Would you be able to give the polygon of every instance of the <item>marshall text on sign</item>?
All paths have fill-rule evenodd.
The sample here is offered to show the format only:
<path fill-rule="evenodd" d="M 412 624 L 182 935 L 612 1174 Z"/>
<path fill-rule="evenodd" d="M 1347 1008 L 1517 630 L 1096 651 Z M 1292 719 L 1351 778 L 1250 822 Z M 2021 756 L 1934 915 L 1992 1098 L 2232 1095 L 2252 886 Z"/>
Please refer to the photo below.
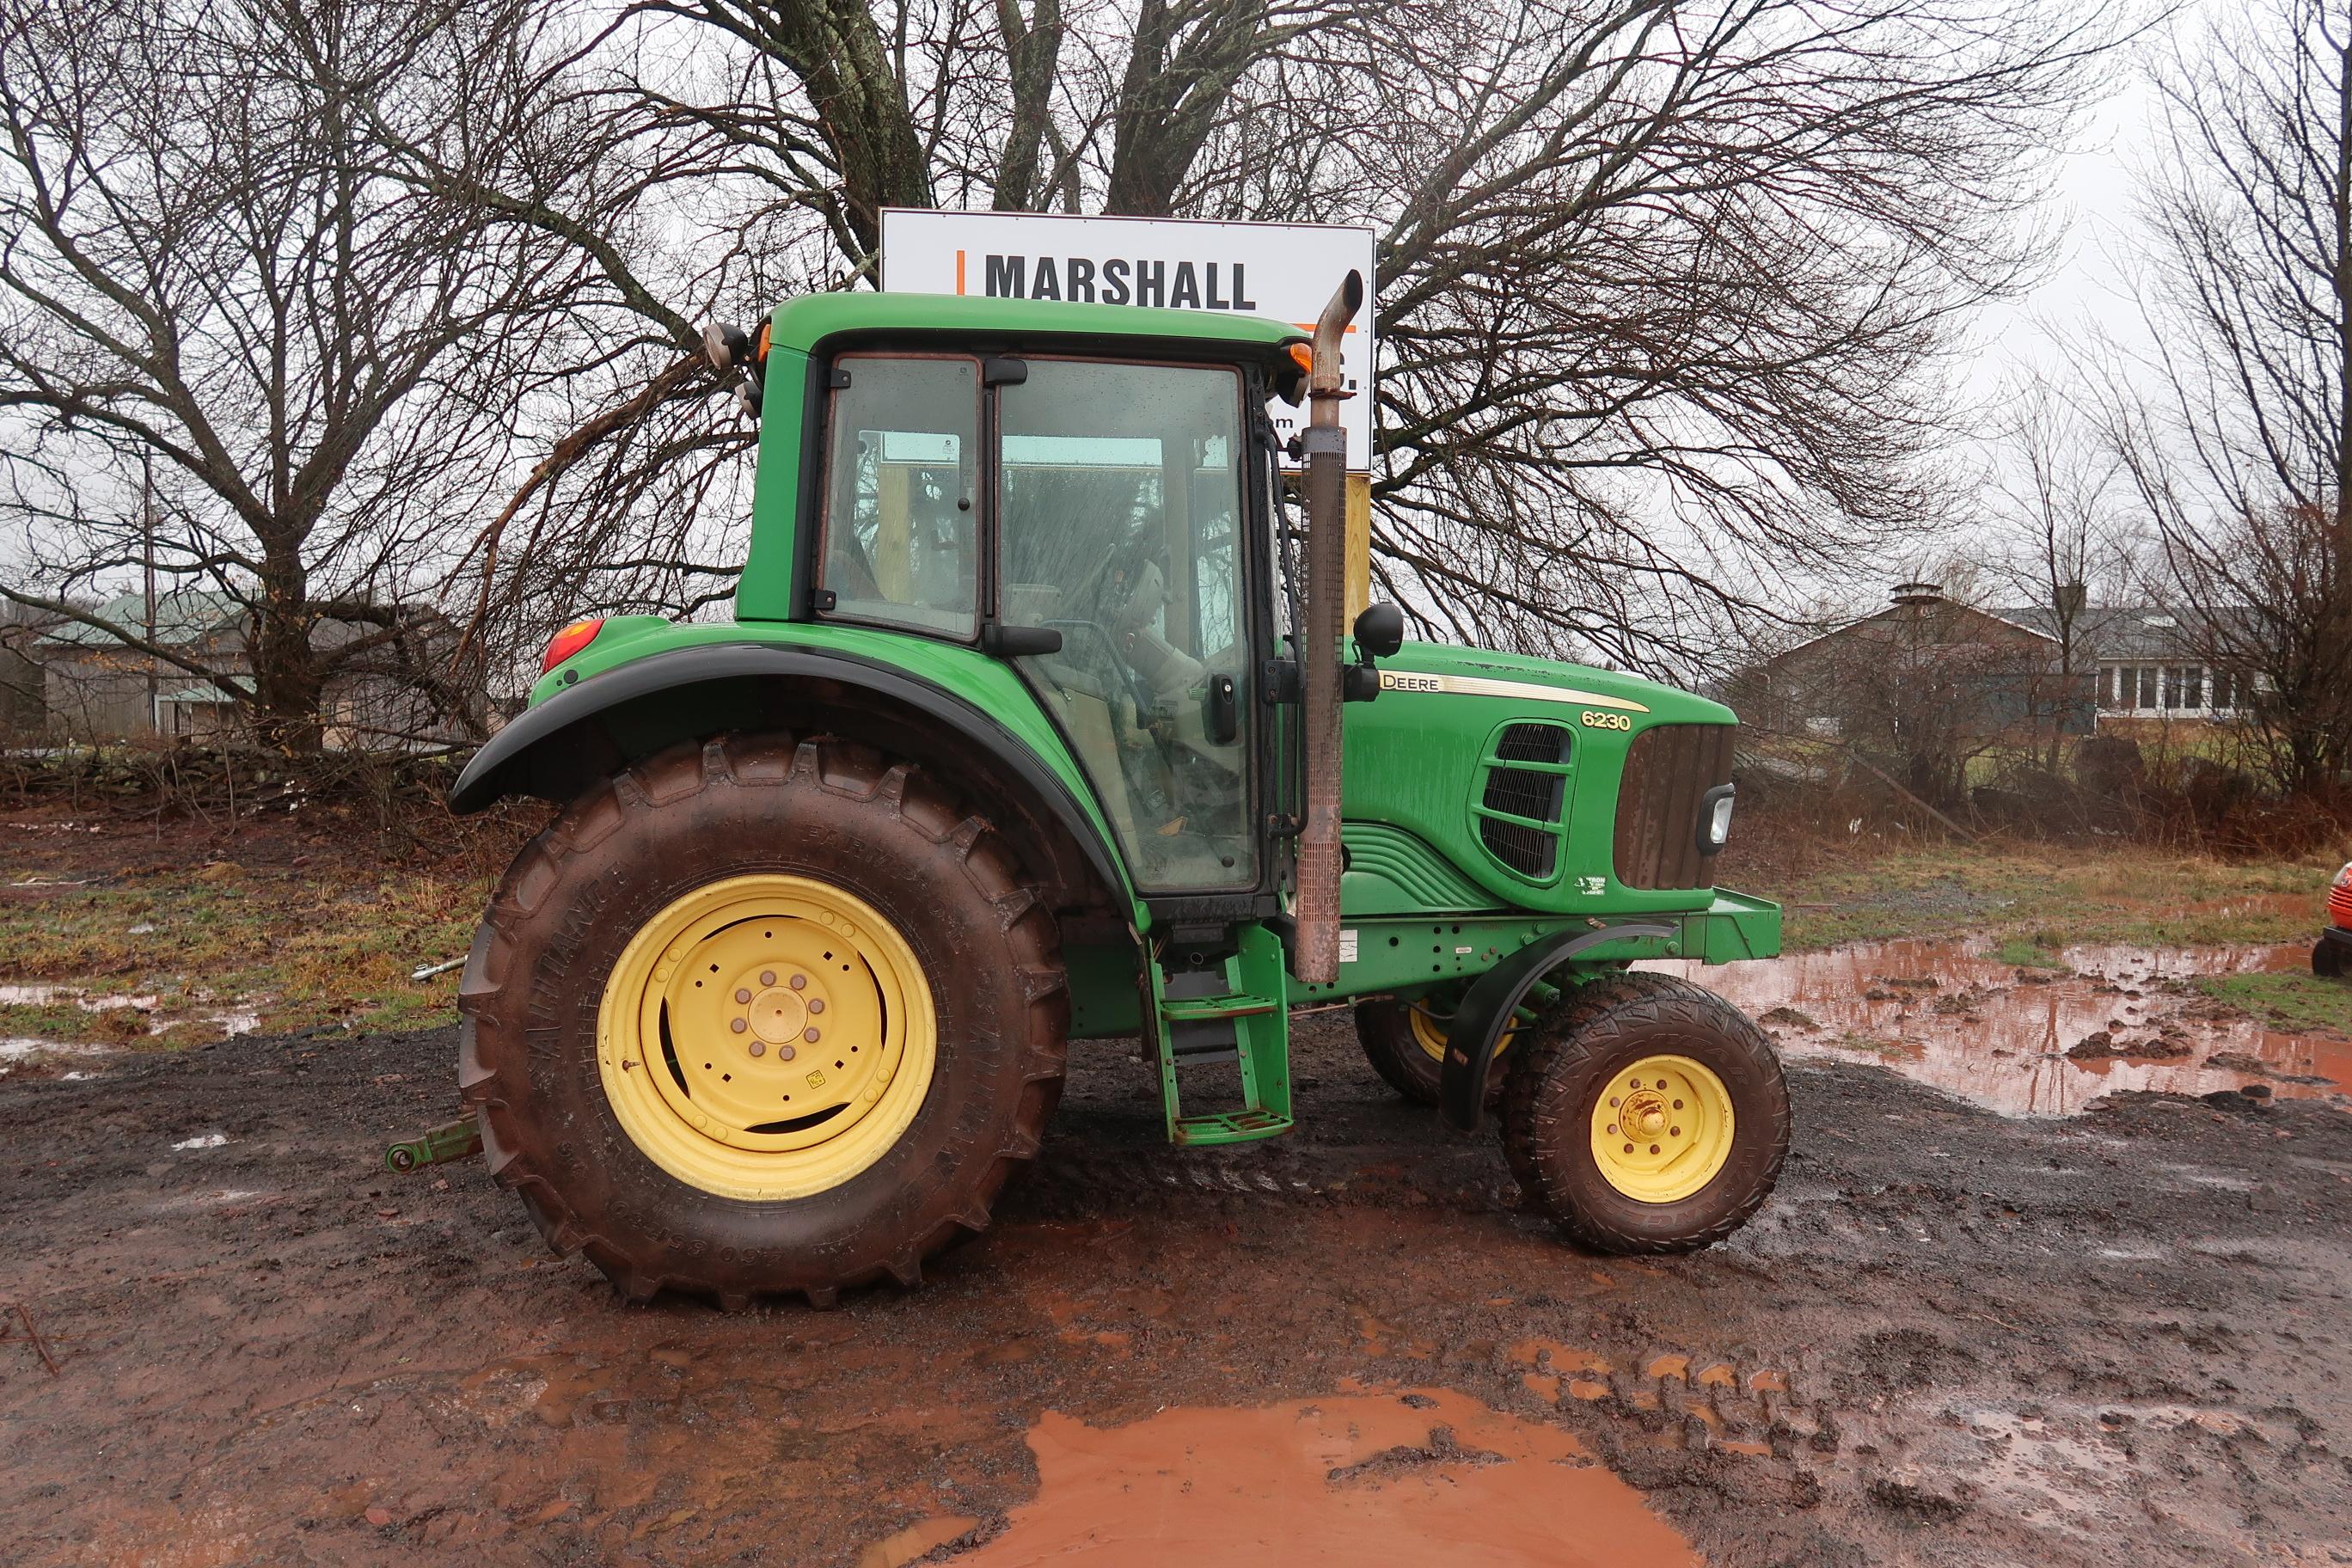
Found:
<path fill-rule="evenodd" d="M 990 254 L 984 258 L 982 292 L 988 297 L 1253 312 L 1259 307 L 1247 294 L 1244 262 L 1179 260 L 1172 265 L 1159 259 L 1043 255 Z M 958 292 L 962 292 L 967 272 L 965 251 L 957 251 Z"/>

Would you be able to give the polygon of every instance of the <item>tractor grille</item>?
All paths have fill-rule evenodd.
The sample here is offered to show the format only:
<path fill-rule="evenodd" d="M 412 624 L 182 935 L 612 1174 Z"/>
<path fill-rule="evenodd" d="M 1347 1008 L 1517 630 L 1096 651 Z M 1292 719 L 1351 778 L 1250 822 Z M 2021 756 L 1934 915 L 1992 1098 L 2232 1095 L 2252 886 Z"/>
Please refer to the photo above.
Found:
<path fill-rule="evenodd" d="M 1699 836 L 1702 800 L 1708 791 L 1730 781 L 1736 726 L 1728 724 L 1659 724 L 1637 733 L 1628 748 L 1620 792 L 1613 842 L 1615 879 L 1630 889 L 1691 889 L 1712 886 L 1714 854 L 1702 852 Z"/>
<path fill-rule="evenodd" d="M 2336 882 L 2330 889 L 2326 906 L 2331 923 L 2337 928 L 2352 929 L 2352 879 Z"/>
<path fill-rule="evenodd" d="M 1560 765 L 1570 759 L 1570 734 L 1564 726 L 1529 723 L 1510 725 L 1497 741 L 1494 754 L 1498 762 L 1488 766 L 1481 802 L 1485 809 L 1553 826 L 1539 826 L 1483 816 L 1479 817 L 1479 834 L 1484 847 L 1502 863 L 1530 879 L 1548 880 L 1557 869 L 1559 848 L 1557 825 L 1560 821 L 1566 780 L 1562 773 L 1504 765 L 1513 761 Z"/>

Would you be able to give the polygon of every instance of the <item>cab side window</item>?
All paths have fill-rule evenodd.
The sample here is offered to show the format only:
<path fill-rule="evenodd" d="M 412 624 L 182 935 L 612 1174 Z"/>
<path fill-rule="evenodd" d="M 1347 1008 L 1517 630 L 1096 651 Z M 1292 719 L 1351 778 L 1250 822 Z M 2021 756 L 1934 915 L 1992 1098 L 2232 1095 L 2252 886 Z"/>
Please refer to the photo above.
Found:
<path fill-rule="evenodd" d="M 981 394 L 978 363 L 956 357 L 849 355 L 836 362 L 850 382 L 832 394 L 820 585 L 833 594 L 832 617 L 893 624 L 968 639 L 976 632 L 979 543 L 977 500 Z"/>

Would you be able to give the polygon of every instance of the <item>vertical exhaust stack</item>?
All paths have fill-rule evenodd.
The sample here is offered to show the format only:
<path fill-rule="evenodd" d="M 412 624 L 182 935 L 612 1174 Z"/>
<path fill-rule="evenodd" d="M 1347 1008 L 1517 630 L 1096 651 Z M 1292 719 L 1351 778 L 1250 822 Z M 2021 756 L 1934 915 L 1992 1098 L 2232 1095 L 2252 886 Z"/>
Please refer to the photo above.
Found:
<path fill-rule="evenodd" d="M 1350 270 L 1322 312 L 1314 331 L 1309 384 L 1310 422 L 1304 438 L 1307 521 L 1305 625 L 1298 632 L 1303 672 L 1304 818 L 1298 851 L 1295 975 L 1309 984 L 1336 982 L 1339 943 L 1342 653 L 1340 645 L 1344 595 L 1346 440 L 1339 406 L 1347 396 L 1339 363 L 1344 331 L 1363 303 L 1363 279 Z"/>

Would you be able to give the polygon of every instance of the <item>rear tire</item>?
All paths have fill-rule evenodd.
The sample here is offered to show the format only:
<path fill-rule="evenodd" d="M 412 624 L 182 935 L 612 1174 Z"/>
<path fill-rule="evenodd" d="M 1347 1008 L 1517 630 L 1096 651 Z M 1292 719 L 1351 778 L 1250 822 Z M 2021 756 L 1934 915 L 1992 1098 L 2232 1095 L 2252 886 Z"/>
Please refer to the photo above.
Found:
<path fill-rule="evenodd" d="M 1712 992 L 1670 976 L 1631 972 L 1591 980 L 1537 1024 L 1506 1089 L 1502 1132 L 1507 1158 L 1523 1190 L 1570 1239 L 1597 1252 L 1664 1255 L 1696 1250 L 1729 1236 L 1762 1205 L 1774 1184 L 1791 1136 L 1789 1101 L 1781 1069 L 1761 1028 Z M 1611 1173 L 1599 1151 L 1611 1091 L 1626 1097 L 1631 1067 L 1656 1065 L 1646 1084 L 1672 1081 L 1671 1098 L 1657 1100 L 1667 1123 L 1642 1135 L 1624 1128 L 1636 1148 Z M 1614 1162 L 1617 1128 L 1610 1124 L 1610 1158 Z M 1640 1148 L 1664 1152 L 1655 1167 Z M 1675 1140 L 1693 1140 L 1680 1160 Z"/>
<path fill-rule="evenodd" d="M 2352 944 L 2324 935 L 2315 943 L 2312 957 L 2312 972 L 2320 978 L 2339 979 L 2352 973 Z"/>
<path fill-rule="evenodd" d="M 1439 1106 L 1445 1032 L 1460 995 L 1441 995 L 1405 1002 L 1380 996 L 1359 1003 L 1354 1010 L 1355 1027 L 1365 1056 L 1383 1080 L 1407 1100 L 1433 1108 Z M 1510 1058 L 1499 1053 L 1489 1068 L 1485 1101 L 1489 1110 L 1499 1103 Z"/>
<path fill-rule="evenodd" d="M 480 1113 L 486 1158 L 560 1255 L 581 1251 L 633 1300 L 675 1288 L 739 1309 L 759 1296 L 795 1291 L 825 1307 L 840 1289 L 887 1278 L 912 1286 L 926 1257 L 982 1228 L 1008 1176 L 1032 1156 L 1061 1088 L 1069 1005 L 1055 923 L 998 835 L 920 773 L 861 746 L 765 734 L 677 746 L 633 767 L 575 800 L 512 864 L 478 933 L 461 988 L 461 1088 Z M 816 972 L 753 946 L 742 965 L 793 970 L 758 996 L 747 1033 L 737 993 L 678 993 L 706 952 L 721 959 L 761 935 L 842 950 Z M 745 1089 L 801 1089 L 806 1069 L 874 1088 L 801 1121 L 761 1122 Z M 732 886 L 773 907 L 745 920 L 722 901 L 703 936 L 677 922 Z M 803 1016 L 831 981 L 831 1016 Z M 739 1080 L 688 1074 L 712 1065 L 743 1075 Z M 766 1035 L 780 1042 L 763 1062 L 751 1047 Z M 863 1038 L 866 1056 L 833 1056 Z M 819 1147 L 772 1147 L 813 1137 Z"/>

